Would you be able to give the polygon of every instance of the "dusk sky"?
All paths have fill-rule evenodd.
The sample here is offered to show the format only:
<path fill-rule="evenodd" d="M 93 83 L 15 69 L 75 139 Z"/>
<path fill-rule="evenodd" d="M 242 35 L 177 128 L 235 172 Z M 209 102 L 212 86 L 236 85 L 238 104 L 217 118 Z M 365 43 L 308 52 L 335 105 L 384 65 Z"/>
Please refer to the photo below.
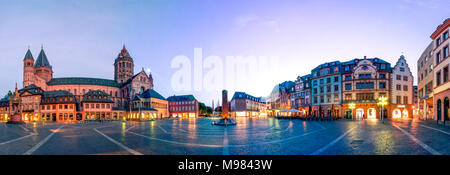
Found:
<path fill-rule="evenodd" d="M 212 55 L 225 59 L 226 56 L 279 56 L 279 64 L 270 70 L 260 72 L 256 75 L 245 77 L 248 81 L 238 83 L 235 88 L 229 90 L 229 100 L 235 91 L 243 91 L 255 96 L 267 96 L 276 84 L 289 80 L 295 80 L 297 76 L 307 74 L 319 64 L 336 60 L 345 61 L 366 56 L 384 59 L 393 65 L 403 52 L 415 78 L 417 71 L 417 60 L 423 51 L 431 41 L 430 36 L 437 26 L 450 16 L 449 0 L 376 0 L 370 1 L 342 0 L 326 1 L 308 0 L 284 1 L 246 0 L 209 1 L 205 0 L 117 1 L 111 0 L 99 1 L 13 0 L 0 0 L 0 80 L 0 94 L 2 98 L 9 90 L 13 90 L 16 82 L 22 88 L 22 61 L 29 45 L 36 60 L 42 44 L 54 71 L 54 77 L 89 77 L 113 79 L 114 71 L 113 64 L 124 43 L 134 60 L 136 74 L 143 68 L 151 70 L 154 80 L 155 90 L 167 97 L 176 94 L 192 94 L 202 102 L 211 105 L 211 101 L 219 99 L 222 88 L 185 91 L 175 91 L 171 84 L 171 80 L 177 69 L 171 67 L 171 62 L 177 55 L 184 55 L 190 59 L 194 66 L 194 48 L 202 48 L 203 58 Z"/>

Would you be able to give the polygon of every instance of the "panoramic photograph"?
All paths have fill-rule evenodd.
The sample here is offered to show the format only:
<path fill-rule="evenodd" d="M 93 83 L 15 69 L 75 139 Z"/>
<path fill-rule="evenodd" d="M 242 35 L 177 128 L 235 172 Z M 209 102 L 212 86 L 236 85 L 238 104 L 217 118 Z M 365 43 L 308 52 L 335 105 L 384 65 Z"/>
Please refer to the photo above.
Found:
<path fill-rule="evenodd" d="M 0 0 L 0 117 L 0 155 L 132 155 L 175 156 L 171 168 L 179 170 L 200 169 L 207 173 L 217 169 L 270 169 L 278 163 L 270 156 L 333 156 L 337 157 L 383 155 L 391 156 L 410 155 L 450 155 L 450 99 L 449 58 L 450 2 L 446 0 L 378 0 L 374 1 L 294 0 L 279 1 L 271 0 L 248 1 L 166 0 L 98 0 L 94 1 L 80 0 Z M 221 163 L 203 160 L 191 161 L 188 156 L 215 156 Z M 250 156 L 232 158 L 228 156 Z"/>

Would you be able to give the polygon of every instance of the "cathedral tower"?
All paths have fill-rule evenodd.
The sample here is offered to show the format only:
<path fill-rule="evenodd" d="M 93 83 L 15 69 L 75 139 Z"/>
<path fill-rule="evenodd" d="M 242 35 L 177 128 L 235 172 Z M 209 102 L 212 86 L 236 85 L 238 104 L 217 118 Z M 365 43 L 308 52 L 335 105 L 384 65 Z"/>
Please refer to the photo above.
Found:
<path fill-rule="evenodd" d="M 45 82 L 49 82 L 52 79 L 53 75 L 52 67 L 49 62 L 45 53 L 43 49 L 43 47 L 41 47 L 41 50 L 39 55 L 34 65 L 35 75 L 45 80 Z"/>
<path fill-rule="evenodd" d="M 34 64 L 34 59 L 30 50 L 28 49 L 24 58 L 23 63 L 24 61 L 23 74 L 23 87 L 27 86 L 34 83 L 34 71 L 35 71 L 33 66 Z"/>
<path fill-rule="evenodd" d="M 117 83 L 124 83 L 132 77 L 133 77 L 134 73 L 134 64 L 133 60 L 128 52 L 125 47 L 125 45 L 124 44 L 123 48 L 116 59 L 115 58 L 114 68 L 115 66 L 114 78 Z"/>

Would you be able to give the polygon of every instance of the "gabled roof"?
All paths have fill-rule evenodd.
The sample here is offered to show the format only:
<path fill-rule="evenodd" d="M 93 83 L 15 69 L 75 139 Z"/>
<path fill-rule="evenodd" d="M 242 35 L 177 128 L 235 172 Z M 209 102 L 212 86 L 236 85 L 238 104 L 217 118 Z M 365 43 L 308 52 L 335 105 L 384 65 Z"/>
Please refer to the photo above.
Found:
<path fill-rule="evenodd" d="M 34 59 L 34 58 L 30 50 L 31 49 L 28 49 L 24 58 L 24 60 L 29 59 L 35 60 Z"/>
<path fill-rule="evenodd" d="M 94 78 L 74 77 L 69 77 L 67 78 L 54 78 L 50 80 L 47 84 L 48 85 L 69 85 L 73 84 L 82 85 L 97 85 L 115 87 L 119 87 L 122 85 L 113 80 L 103 79 L 98 78 Z"/>
<path fill-rule="evenodd" d="M 166 100 L 166 98 L 165 98 L 157 92 L 155 90 L 151 89 L 148 89 L 146 90 L 142 93 L 141 94 L 137 94 L 135 98 L 132 100 L 136 100 L 137 97 L 142 98 L 157 98 L 162 100 Z"/>
<path fill-rule="evenodd" d="M 196 100 L 194 96 L 192 95 L 183 95 L 177 96 L 173 95 L 175 96 L 171 96 L 167 98 L 167 101 L 192 101 Z"/>
<path fill-rule="evenodd" d="M 22 92 L 26 91 L 34 95 L 38 94 L 42 94 L 43 92 L 43 91 L 39 86 L 38 88 L 35 84 L 31 84 L 17 91 L 20 93 L 24 93 Z"/>
<path fill-rule="evenodd" d="M 40 53 L 35 63 L 34 67 L 45 67 L 52 68 L 52 67 L 49 62 L 45 53 L 43 49 L 41 49 Z"/>
<path fill-rule="evenodd" d="M 126 81 L 123 83 L 123 85 L 128 84 L 132 81 L 139 75 L 143 72 L 148 79 L 147 74 L 143 69 L 142 71 L 134 75 Z"/>

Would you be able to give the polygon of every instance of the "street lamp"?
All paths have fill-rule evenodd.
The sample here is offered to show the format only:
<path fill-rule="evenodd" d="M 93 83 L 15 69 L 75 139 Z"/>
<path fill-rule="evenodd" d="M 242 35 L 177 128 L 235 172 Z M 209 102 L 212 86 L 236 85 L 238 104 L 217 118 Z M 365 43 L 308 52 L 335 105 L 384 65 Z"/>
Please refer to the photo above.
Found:
<path fill-rule="evenodd" d="M 384 120 L 383 115 L 384 110 L 383 106 L 388 104 L 387 102 L 388 98 L 383 96 L 381 97 L 379 97 L 378 101 L 378 105 L 381 105 L 381 119 L 384 124 Z"/>
<path fill-rule="evenodd" d="M 355 108 L 356 104 L 354 103 L 350 103 L 349 105 L 349 109 L 350 108 L 352 112 L 351 116 L 352 120 L 354 118 L 353 115 L 353 111 Z"/>

